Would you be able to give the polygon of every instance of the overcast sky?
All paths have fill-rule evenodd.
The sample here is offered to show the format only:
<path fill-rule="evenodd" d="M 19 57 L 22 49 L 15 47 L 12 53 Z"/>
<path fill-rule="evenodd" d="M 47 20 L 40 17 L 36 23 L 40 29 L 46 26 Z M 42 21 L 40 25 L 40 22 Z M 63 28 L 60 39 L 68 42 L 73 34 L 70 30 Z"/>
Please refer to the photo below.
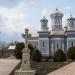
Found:
<path fill-rule="evenodd" d="M 50 15 L 54 9 L 55 10 L 57 8 L 64 14 L 63 21 L 63 26 L 65 26 L 66 22 L 66 18 L 70 15 L 70 11 L 72 15 L 75 16 L 75 0 L 0 0 L 0 33 L 1 31 L 0 37 L 0 41 L 8 41 L 15 40 L 19 40 L 19 41 L 23 39 L 21 36 L 21 35 L 24 31 L 25 27 L 28 27 L 31 33 L 35 36 L 38 30 L 40 30 L 40 25 L 41 27 L 40 20 L 43 16 L 47 16 L 46 17 L 48 20 L 49 21 L 48 25 L 49 29 L 51 25 L 50 20 Z"/>

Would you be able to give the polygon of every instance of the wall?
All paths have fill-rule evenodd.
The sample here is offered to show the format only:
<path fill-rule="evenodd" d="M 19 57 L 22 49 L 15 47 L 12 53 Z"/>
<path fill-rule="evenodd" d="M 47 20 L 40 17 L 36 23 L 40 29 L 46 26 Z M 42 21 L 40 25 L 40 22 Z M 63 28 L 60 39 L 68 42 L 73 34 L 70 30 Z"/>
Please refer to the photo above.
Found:
<path fill-rule="evenodd" d="M 49 56 L 49 39 L 47 38 L 39 38 L 38 47 L 43 56 Z"/>
<path fill-rule="evenodd" d="M 64 38 L 51 38 L 51 53 L 52 57 L 54 54 L 57 50 L 58 49 L 63 49 L 61 50 L 65 51 L 64 46 L 64 42 L 65 44 L 64 40 L 65 42 Z"/>

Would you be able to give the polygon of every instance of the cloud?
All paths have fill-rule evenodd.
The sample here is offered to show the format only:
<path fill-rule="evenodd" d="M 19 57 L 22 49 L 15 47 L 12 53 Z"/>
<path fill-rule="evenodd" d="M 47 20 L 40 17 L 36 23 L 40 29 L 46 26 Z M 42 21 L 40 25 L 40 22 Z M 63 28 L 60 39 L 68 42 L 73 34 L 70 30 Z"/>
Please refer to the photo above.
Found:
<path fill-rule="evenodd" d="M 31 3 L 31 5 L 35 3 L 36 0 L 0 0 L 0 6 L 4 7 L 8 7 L 9 8 L 17 6 L 20 2 L 24 2 L 26 4 L 24 5 L 29 4 L 30 5 Z"/>
<path fill-rule="evenodd" d="M 22 1 L 20 0 L 0 0 L 0 6 L 4 6 L 3 7 L 5 6 L 11 8 L 9 7 L 14 7 L 15 6 L 20 2 Z"/>
<path fill-rule="evenodd" d="M 66 6 L 64 9 L 67 11 L 71 11 L 72 9 L 72 7 L 70 6 Z"/>
<path fill-rule="evenodd" d="M 10 41 L 11 39 L 16 40 L 22 40 L 23 38 L 21 36 L 22 33 L 24 33 L 24 29 L 27 28 L 29 28 L 30 33 L 34 34 L 35 31 L 31 29 L 36 29 L 34 28 L 32 28 L 31 24 L 30 15 L 31 15 L 30 12 L 32 10 L 28 10 L 31 9 L 31 8 L 35 3 L 36 0 L 16 0 L 18 1 L 14 0 L 10 1 L 12 0 L 7 0 L 7 2 L 3 0 L 4 2 L 4 4 L 0 5 L 0 32 L 2 32 L 0 35 L 2 38 L 0 40 L 3 40 Z M 16 3 L 14 2 L 16 1 Z"/>
<path fill-rule="evenodd" d="M 25 6 L 24 2 L 22 2 L 20 3 L 15 7 L 14 8 L 0 7 L 0 27 L 1 25 L 0 29 L 1 31 L 9 34 L 10 32 L 10 34 L 12 33 L 19 32 L 17 33 L 22 32 L 23 32 L 25 27 L 27 27 L 28 26 L 26 22 L 28 21 L 26 21 L 27 15 L 25 12 Z"/>

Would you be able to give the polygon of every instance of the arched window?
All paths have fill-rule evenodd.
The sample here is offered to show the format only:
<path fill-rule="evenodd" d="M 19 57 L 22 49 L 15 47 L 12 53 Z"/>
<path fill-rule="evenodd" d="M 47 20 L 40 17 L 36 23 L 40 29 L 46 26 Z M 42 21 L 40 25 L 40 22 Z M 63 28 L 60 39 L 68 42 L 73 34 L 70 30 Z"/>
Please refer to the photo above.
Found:
<path fill-rule="evenodd" d="M 71 44 L 72 48 L 73 46 L 73 41 Z"/>
<path fill-rule="evenodd" d="M 36 46 L 35 44 L 35 48 L 36 50 Z"/>
<path fill-rule="evenodd" d="M 58 42 L 57 44 L 57 50 L 58 48 Z"/>
<path fill-rule="evenodd" d="M 43 42 L 43 48 L 44 46 L 44 40 Z"/>

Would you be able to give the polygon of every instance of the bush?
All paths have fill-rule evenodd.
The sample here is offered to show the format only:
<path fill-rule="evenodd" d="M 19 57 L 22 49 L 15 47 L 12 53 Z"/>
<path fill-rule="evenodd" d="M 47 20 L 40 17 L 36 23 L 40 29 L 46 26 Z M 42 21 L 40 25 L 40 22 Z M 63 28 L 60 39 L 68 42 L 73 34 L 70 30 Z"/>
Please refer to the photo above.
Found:
<path fill-rule="evenodd" d="M 14 54 L 17 59 L 22 59 L 22 50 L 25 46 L 23 42 L 18 42 L 16 45 L 15 49 Z"/>
<path fill-rule="evenodd" d="M 75 47 L 71 47 L 68 49 L 67 56 L 68 58 L 74 60 L 75 60 Z"/>
<path fill-rule="evenodd" d="M 72 62 L 72 59 L 67 59 L 67 62 L 70 63 Z"/>
<path fill-rule="evenodd" d="M 54 61 L 58 62 L 62 62 L 66 61 L 66 54 L 60 49 L 58 49 L 55 54 L 54 57 Z"/>
<path fill-rule="evenodd" d="M 30 57 L 31 59 L 31 55 L 34 49 L 32 45 L 30 44 L 28 44 L 28 48 L 30 49 Z"/>
<path fill-rule="evenodd" d="M 31 58 L 33 61 L 40 62 L 42 58 L 41 52 L 37 49 L 34 49 L 32 53 Z"/>

